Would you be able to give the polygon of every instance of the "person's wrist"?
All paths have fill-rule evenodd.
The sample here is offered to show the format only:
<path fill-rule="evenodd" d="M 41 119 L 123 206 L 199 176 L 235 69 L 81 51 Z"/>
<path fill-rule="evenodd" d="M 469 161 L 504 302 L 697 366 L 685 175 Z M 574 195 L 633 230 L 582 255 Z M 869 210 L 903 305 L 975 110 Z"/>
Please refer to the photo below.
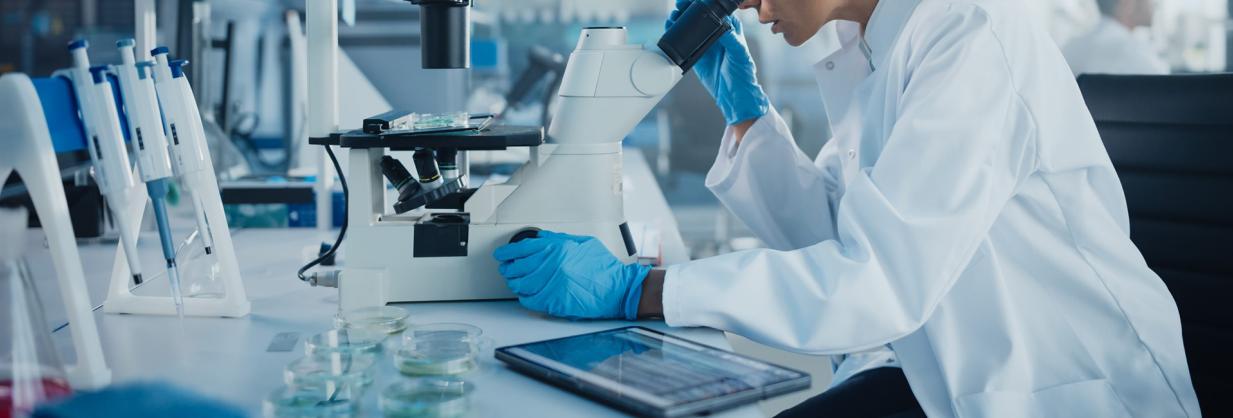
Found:
<path fill-rule="evenodd" d="M 641 293 L 637 310 L 637 317 L 641 319 L 659 318 L 663 318 L 663 302 L 662 298 L 666 271 L 661 269 L 654 269 L 649 271 L 642 284 Z"/>
<path fill-rule="evenodd" d="M 632 278 L 623 300 L 621 316 L 628 320 L 636 320 L 638 317 L 638 310 L 643 292 L 645 280 L 651 270 L 650 266 L 641 265 L 636 263 L 632 263 L 624 267 L 626 271 Z"/>
<path fill-rule="evenodd" d="M 757 83 L 752 83 L 753 84 L 740 93 L 736 93 L 737 97 L 732 102 L 733 105 L 729 111 L 725 113 L 725 119 L 730 126 L 749 121 L 756 120 L 769 113 L 770 107 L 769 99 L 762 88 Z"/>

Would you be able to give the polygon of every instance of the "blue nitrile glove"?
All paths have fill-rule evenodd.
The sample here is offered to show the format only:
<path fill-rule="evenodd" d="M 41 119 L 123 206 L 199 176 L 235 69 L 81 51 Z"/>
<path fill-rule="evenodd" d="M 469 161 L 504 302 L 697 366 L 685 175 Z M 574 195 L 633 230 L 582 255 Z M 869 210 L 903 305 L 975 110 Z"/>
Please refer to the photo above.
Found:
<path fill-rule="evenodd" d="M 37 408 L 31 418 L 99 418 L 142 417 L 211 418 L 246 418 L 245 413 L 229 405 L 208 399 L 165 383 L 155 383 L 151 382 L 109 387 L 98 391 L 79 392 L 67 399 Z"/>
<path fill-rule="evenodd" d="M 573 319 L 636 319 L 643 282 L 650 270 L 649 266 L 634 264 L 622 264 L 598 239 L 540 230 L 537 238 L 530 238 L 497 248 L 492 256 L 500 263 L 498 272 L 507 279 L 507 284 L 525 307 L 555 316 Z"/>
<path fill-rule="evenodd" d="M 756 67 L 746 44 L 741 23 L 734 15 L 726 17 L 733 29 L 723 35 L 696 63 L 693 68 L 704 86 L 716 101 L 728 125 L 732 125 L 763 116 L 769 112 L 769 100 L 756 79 Z M 676 0 L 676 9 L 670 15 L 665 25 L 666 29 L 674 23 L 693 0 Z"/>

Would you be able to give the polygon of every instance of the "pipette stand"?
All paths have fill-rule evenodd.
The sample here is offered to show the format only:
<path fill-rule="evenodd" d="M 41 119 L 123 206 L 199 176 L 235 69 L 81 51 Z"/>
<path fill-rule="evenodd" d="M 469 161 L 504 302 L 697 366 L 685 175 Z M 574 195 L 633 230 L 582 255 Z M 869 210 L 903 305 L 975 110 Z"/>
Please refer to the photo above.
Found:
<path fill-rule="evenodd" d="M 194 210 L 204 211 L 208 231 L 199 231 L 200 235 L 209 233 L 212 238 L 212 256 L 219 266 L 218 278 L 223 292 L 221 297 L 215 295 L 196 297 L 191 294 L 184 294 L 183 315 L 206 317 L 244 317 L 251 311 L 251 305 L 247 298 L 225 216 L 219 188 L 214 173 L 212 158 L 207 150 L 203 152 L 202 169 L 185 172 L 179 176 L 180 183 L 202 204 L 194 206 Z M 126 262 L 114 263 L 107 299 L 103 310 L 108 313 L 159 315 L 178 315 L 174 300 L 164 292 L 159 296 L 135 295 L 129 286 L 130 269 Z M 128 226 L 135 230 L 140 229 L 141 221 L 152 208 L 149 204 L 150 199 L 145 187 L 135 187 L 128 192 L 131 197 L 122 212 L 135 220 Z M 125 259 L 123 247 L 117 246 L 116 257 L 121 261 Z M 194 268 L 191 264 L 182 263 L 180 269 Z M 182 277 L 187 277 L 186 271 L 181 270 Z M 141 105 L 129 102 L 127 106 Z"/>
<path fill-rule="evenodd" d="M 186 293 L 184 297 L 184 314 L 188 316 L 211 317 L 244 317 L 252 310 L 241 278 L 234 248 L 227 225 L 220 193 L 214 174 L 212 159 L 207 152 L 207 169 L 183 175 L 179 181 L 188 185 L 191 193 L 197 193 L 202 202 L 214 241 L 213 254 L 219 264 L 219 276 L 224 292 L 223 297 L 195 297 Z M 129 271 L 122 248 L 118 247 L 107 298 L 103 308 L 106 313 L 115 313 L 156 315 L 176 315 L 175 304 L 170 296 L 147 296 L 134 294 L 129 287 Z M 135 187 L 131 194 L 130 206 L 123 209 L 139 222 L 133 222 L 133 228 L 139 228 L 149 206 L 149 197 L 144 187 Z"/>
<path fill-rule="evenodd" d="M 106 365 L 96 324 L 94 320 L 77 246 L 73 232 L 64 190 L 42 104 L 30 78 L 23 74 L 15 73 L 0 76 L 0 109 L 8 109 L 0 114 L 0 161 L 0 189 L 11 173 L 17 172 L 26 186 L 45 233 L 54 264 L 76 354 L 76 364 L 66 367 L 70 384 L 76 389 L 97 389 L 111 382 L 111 371 Z M 122 259 L 118 264 L 127 264 Z"/>

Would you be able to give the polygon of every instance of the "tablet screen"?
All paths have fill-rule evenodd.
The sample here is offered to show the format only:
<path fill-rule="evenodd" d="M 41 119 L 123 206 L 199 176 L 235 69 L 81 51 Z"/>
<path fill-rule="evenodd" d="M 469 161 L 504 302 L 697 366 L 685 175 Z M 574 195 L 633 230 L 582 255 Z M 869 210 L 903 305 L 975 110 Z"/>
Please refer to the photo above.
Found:
<path fill-rule="evenodd" d="M 506 348 L 509 353 L 571 377 L 591 384 L 623 398 L 632 398 L 659 408 L 664 408 L 746 392 L 762 393 L 764 388 L 779 383 L 807 379 L 807 375 L 643 328 L 630 327 Z"/>

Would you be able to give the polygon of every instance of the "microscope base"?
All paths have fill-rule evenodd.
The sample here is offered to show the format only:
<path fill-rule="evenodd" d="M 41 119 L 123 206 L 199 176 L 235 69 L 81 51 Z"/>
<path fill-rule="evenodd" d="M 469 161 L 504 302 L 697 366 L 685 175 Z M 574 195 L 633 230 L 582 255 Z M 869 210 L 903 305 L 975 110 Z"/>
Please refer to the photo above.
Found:
<path fill-rule="evenodd" d="M 403 302 L 514 299 L 513 295 L 498 272 L 498 264 L 491 254 L 496 248 L 507 243 L 514 234 L 525 229 L 534 228 L 597 237 L 624 262 L 634 262 L 627 248 L 623 224 L 459 224 L 465 232 L 459 246 L 462 256 L 414 256 L 423 249 L 416 249 L 415 233 L 425 233 L 425 222 L 431 215 L 412 220 L 384 219 L 372 226 L 356 228 L 349 239 L 352 244 L 339 281 L 340 305 L 345 310 Z M 439 235 L 432 237 L 438 250 L 442 243 Z"/>

